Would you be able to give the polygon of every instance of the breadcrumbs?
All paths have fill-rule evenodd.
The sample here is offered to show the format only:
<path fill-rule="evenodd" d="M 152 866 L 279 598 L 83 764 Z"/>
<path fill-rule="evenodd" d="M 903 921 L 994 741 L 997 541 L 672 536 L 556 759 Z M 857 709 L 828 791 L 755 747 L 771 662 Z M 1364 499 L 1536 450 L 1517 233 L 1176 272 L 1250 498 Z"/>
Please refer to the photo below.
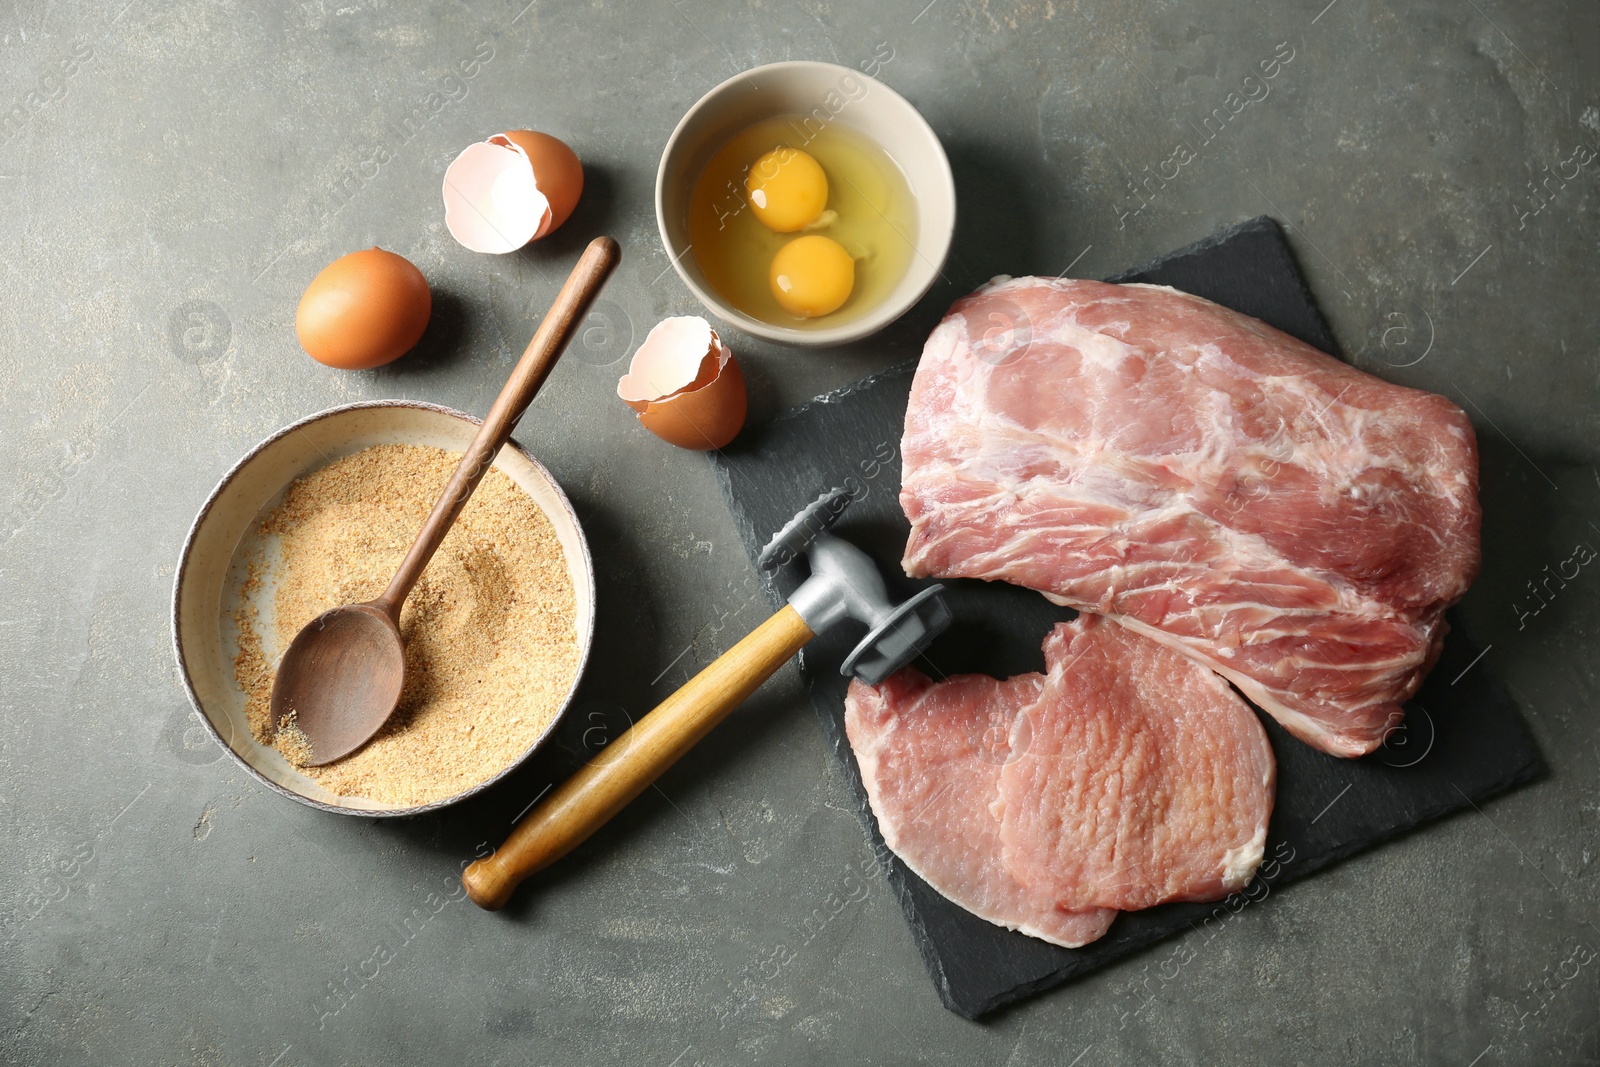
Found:
<path fill-rule="evenodd" d="M 296 710 L 291 706 L 281 718 L 273 739 L 273 744 L 298 767 L 304 768 L 315 754 L 309 738 L 298 725 Z"/>
<path fill-rule="evenodd" d="M 391 806 L 414 806 L 449 798 L 494 776 L 517 760 L 554 719 L 575 678 L 579 662 L 574 591 L 561 547 L 548 517 L 508 476 L 491 467 L 423 574 L 402 610 L 401 632 L 406 644 L 406 680 L 399 708 L 378 735 L 356 753 L 325 767 L 303 767 L 303 772 L 337 795 L 358 796 Z M 281 505 L 264 518 L 236 621 L 240 635 L 234 673 L 247 698 L 247 718 L 256 739 L 301 764 L 306 756 L 306 739 L 296 726 L 272 735 L 269 706 L 275 661 L 303 625 L 328 608 L 376 598 L 387 585 L 460 458 L 456 454 L 425 446 L 378 445 L 336 461 L 294 482 Z M 267 542 L 278 548 L 270 663 L 251 593 L 262 587 Z"/>

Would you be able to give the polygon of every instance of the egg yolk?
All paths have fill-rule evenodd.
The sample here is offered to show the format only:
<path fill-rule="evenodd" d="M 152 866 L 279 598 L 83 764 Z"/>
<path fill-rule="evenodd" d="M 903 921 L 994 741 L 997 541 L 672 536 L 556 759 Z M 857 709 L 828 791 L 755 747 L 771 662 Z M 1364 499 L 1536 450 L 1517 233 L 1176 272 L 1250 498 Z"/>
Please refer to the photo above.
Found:
<path fill-rule="evenodd" d="M 815 159 L 805 152 L 782 146 L 765 153 L 750 167 L 746 180 L 747 193 L 757 218 L 771 230 L 781 233 L 795 232 L 816 220 L 826 207 L 828 192 L 827 176 Z"/>
<path fill-rule="evenodd" d="M 854 283 L 855 264 L 849 253 L 838 242 L 820 235 L 807 235 L 789 242 L 776 253 L 771 265 L 769 277 L 772 293 L 781 307 L 790 314 L 804 319 L 829 314 L 843 305 L 851 293 Z"/>

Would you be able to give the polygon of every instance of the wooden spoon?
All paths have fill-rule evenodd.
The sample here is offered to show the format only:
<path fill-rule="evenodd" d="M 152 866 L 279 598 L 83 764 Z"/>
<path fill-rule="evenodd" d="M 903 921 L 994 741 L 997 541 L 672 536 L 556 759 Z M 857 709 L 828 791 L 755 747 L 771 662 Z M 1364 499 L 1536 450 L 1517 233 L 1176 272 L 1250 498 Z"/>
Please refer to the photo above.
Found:
<path fill-rule="evenodd" d="M 404 686 L 404 645 L 398 625 L 402 604 L 529 405 L 618 260 L 620 247 L 610 237 L 592 240 L 574 268 L 468 449 L 385 592 L 375 600 L 333 609 L 318 616 L 300 631 L 281 659 L 270 700 L 274 734 L 292 722 L 309 742 L 310 754 L 296 753 L 303 765 L 318 766 L 338 760 L 364 745 L 386 723 L 398 704 Z"/>

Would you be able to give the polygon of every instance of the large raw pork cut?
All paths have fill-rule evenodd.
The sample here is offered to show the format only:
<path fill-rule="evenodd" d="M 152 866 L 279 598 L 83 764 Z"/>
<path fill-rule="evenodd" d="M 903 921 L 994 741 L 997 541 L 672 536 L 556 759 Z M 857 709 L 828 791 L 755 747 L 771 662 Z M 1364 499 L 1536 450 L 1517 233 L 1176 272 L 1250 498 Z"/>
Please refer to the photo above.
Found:
<path fill-rule="evenodd" d="M 1072 948 L 1102 936 L 1116 913 L 1169 901 L 1215 899 L 1246 886 L 1260 862 L 1273 800 L 1275 761 L 1261 725 L 1245 703 L 1213 672 L 1153 641 L 1093 615 L 1057 626 L 1044 643 L 1047 671 L 1000 681 L 981 675 L 956 676 L 936 684 L 909 667 L 875 687 L 851 683 L 844 724 L 884 841 L 934 889 L 985 919 Z"/>
<path fill-rule="evenodd" d="M 1386 383 L 1248 317 L 1170 288 L 1022 277 L 989 284 L 958 303 L 929 337 L 914 381 L 905 425 L 901 503 L 913 529 L 902 561 L 908 575 L 999 579 L 1037 589 L 1059 603 L 1102 613 L 1217 670 L 1301 739 L 1342 757 L 1377 748 L 1437 656 L 1445 629 L 1443 611 L 1466 591 L 1479 566 L 1478 464 L 1473 429 L 1462 411 L 1443 397 Z"/>

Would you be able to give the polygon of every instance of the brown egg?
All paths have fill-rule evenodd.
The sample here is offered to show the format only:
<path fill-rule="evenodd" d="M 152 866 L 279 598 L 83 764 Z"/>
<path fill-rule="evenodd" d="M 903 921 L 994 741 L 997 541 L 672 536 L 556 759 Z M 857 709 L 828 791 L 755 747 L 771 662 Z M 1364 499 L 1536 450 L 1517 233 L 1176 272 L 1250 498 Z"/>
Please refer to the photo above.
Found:
<path fill-rule="evenodd" d="M 442 191 L 446 210 L 446 226 L 459 243 L 473 251 L 500 254 L 511 252 L 554 231 L 572 214 L 583 189 L 583 171 L 579 159 L 569 146 L 548 134 L 527 130 L 517 130 L 495 135 L 462 151 L 446 170 Z"/>
<path fill-rule="evenodd" d="M 431 293 L 421 272 L 404 257 L 375 247 L 338 258 L 313 279 L 300 300 L 296 318 L 297 335 L 304 350 L 319 362 L 340 369 L 370 369 L 393 361 L 414 347 L 425 331 L 431 314 Z"/>
<path fill-rule="evenodd" d="M 618 383 L 618 396 L 637 412 L 640 423 L 653 434 L 678 447 L 697 450 L 719 449 L 731 442 L 741 429 L 747 414 L 748 400 L 745 380 L 731 352 L 704 318 L 688 316 L 665 319 L 654 327 L 632 359 L 629 372 Z"/>

